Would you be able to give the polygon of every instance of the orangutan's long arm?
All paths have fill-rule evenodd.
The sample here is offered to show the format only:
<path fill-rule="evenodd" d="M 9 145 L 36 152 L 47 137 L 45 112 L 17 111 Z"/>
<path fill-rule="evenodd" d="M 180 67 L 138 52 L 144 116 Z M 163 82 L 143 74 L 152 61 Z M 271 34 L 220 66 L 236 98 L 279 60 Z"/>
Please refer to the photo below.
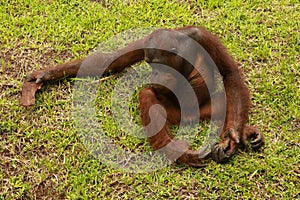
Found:
<path fill-rule="evenodd" d="M 127 67 L 139 61 L 143 60 L 144 56 L 144 38 L 131 43 L 125 47 L 121 49 L 111 53 L 102 53 L 98 52 L 91 54 L 85 58 L 80 59 L 62 64 L 52 67 L 47 67 L 41 70 L 36 71 L 32 73 L 27 77 L 26 82 L 34 82 L 39 83 L 43 81 L 56 80 L 66 77 L 75 77 L 80 71 L 80 75 L 91 76 L 103 75 L 108 72 L 121 72 Z"/>
<path fill-rule="evenodd" d="M 52 67 L 48 67 L 41 70 L 36 71 L 30 74 L 27 78 L 23 86 L 22 91 L 22 96 L 20 102 L 21 105 L 25 106 L 29 106 L 34 105 L 35 101 L 35 92 L 42 87 L 42 83 L 46 81 L 53 80 L 57 80 L 61 79 L 65 77 L 86 76 L 95 76 L 104 75 L 109 72 L 114 73 L 123 71 L 127 67 L 135 63 L 144 59 L 144 42 L 145 38 L 144 38 L 131 43 L 125 47 L 112 53 L 94 53 L 84 58 L 62 64 Z"/>

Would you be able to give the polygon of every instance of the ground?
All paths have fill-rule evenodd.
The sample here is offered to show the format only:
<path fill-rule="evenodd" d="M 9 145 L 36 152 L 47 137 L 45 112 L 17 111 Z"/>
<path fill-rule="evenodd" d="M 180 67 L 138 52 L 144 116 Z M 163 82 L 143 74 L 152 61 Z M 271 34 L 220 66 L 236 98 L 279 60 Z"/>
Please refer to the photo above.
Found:
<path fill-rule="evenodd" d="M 232 2 L 226 1 L 128 1 L 54 1 L 23 0 L 19 1 L 4 1 L 0 3 L 0 113 L 0 199 L 142 199 L 146 198 L 155 199 L 250 199 L 295 199 L 300 198 L 300 165 L 299 161 L 300 143 L 300 106 L 299 25 L 300 9 L 298 1 L 236 1 Z M 251 93 L 252 104 L 249 123 L 258 127 L 266 136 L 266 145 L 259 153 L 239 151 L 227 164 L 218 164 L 212 161 L 204 168 L 198 169 L 182 165 L 174 164 L 149 173 L 131 173 L 113 168 L 98 160 L 85 147 L 74 124 L 74 119 L 71 114 L 75 79 L 67 79 L 46 84 L 37 95 L 36 106 L 25 108 L 19 105 L 22 84 L 27 74 L 35 70 L 60 63 L 87 55 L 102 42 L 116 34 L 129 29 L 153 27 L 180 27 L 185 25 L 202 25 L 220 37 L 222 41 L 239 64 Z M 98 104 L 102 106 L 100 120 L 106 120 L 103 124 L 108 136 L 123 148 L 138 150 L 148 148 L 146 141 L 127 136 L 113 121 L 110 113 L 112 85 L 118 80 L 116 76 L 99 83 Z"/>

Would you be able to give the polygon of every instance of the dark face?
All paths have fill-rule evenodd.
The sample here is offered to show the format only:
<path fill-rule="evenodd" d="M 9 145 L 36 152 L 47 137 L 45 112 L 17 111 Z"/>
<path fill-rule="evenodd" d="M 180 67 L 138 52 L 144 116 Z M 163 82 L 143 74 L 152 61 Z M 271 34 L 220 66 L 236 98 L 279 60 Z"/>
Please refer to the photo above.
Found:
<path fill-rule="evenodd" d="M 180 72 L 180 67 L 183 63 L 183 58 L 178 55 L 180 50 L 180 43 L 179 39 L 180 39 L 177 32 L 170 30 L 159 30 L 155 31 L 150 35 L 146 44 L 145 53 L 145 61 L 149 63 L 157 63 L 165 65 L 171 67 L 176 70 Z"/>
<path fill-rule="evenodd" d="M 169 30 L 157 30 L 150 35 L 146 45 L 145 52 L 145 61 L 151 66 L 152 70 L 151 81 L 155 83 L 153 87 L 158 89 L 163 90 L 163 86 L 165 86 L 172 90 L 176 88 L 178 83 L 178 73 L 184 74 L 182 67 L 185 61 L 182 57 L 178 55 L 180 50 L 179 39 L 180 39 L 177 32 Z"/>

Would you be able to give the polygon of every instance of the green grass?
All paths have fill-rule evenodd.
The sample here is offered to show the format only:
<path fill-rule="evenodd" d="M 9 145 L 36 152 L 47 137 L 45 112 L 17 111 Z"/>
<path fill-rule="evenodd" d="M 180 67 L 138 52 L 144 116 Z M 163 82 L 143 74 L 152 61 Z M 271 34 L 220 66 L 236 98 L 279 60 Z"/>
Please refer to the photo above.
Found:
<path fill-rule="evenodd" d="M 83 1 L 40 1 L 34 0 L 8 1 L 2 0 L 0 4 L 0 173 L 0 199 L 7 199 L 145 199 L 181 199 L 206 197 L 212 199 L 300 199 L 300 100 L 299 31 L 300 7 L 298 1 L 218 1 L 151 1 L 101 1 L 97 2 Z M 26 109 L 19 105 L 22 83 L 27 74 L 37 69 L 85 56 L 102 42 L 116 34 L 132 28 L 159 27 L 178 27 L 186 25 L 202 25 L 219 36 L 232 55 L 240 64 L 251 92 L 252 105 L 249 123 L 259 127 L 266 137 L 266 145 L 261 153 L 246 153 L 241 151 L 226 164 L 217 164 L 211 161 L 206 168 L 198 169 L 174 164 L 154 172 L 146 173 L 128 173 L 109 167 L 102 163 L 86 150 L 74 125 L 74 119 L 71 114 L 72 106 L 73 82 L 66 80 L 45 85 L 42 92 L 38 93 L 36 106 Z M 100 83 L 99 87 L 103 88 L 98 95 L 100 108 L 105 113 L 107 134 L 121 146 L 128 149 L 139 150 L 150 147 L 141 140 L 125 135 L 110 119 L 109 113 L 111 84 L 116 81 L 114 77 L 109 80 Z"/>

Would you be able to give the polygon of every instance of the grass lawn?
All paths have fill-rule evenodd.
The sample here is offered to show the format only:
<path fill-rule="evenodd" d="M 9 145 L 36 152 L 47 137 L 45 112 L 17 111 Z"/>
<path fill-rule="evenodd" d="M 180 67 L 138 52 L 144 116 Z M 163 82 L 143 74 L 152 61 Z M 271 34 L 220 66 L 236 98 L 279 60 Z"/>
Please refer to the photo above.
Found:
<path fill-rule="evenodd" d="M 300 67 L 299 63 L 300 29 L 300 4 L 297 0 L 277 1 L 207 1 L 166 1 L 118 0 L 106 1 L 75 1 L 1 0 L 0 5 L 0 185 L 0 199 L 193 199 L 300 199 Z M 239 151 L 227 164 L 208 163 L 207 167 L 198 169 L 182 165 L 173 164 L 159 170 L 147 173 L 128 173 L 106 165 L 93 156 L 84 146 L 76 129 L 72 115 L 72 96 L 74 89 L 74 79 L 68 79 L 57 82 L 45 84 L 41 92 L 37 93 L 36 105 L 27 109 L 19 105 L 22 84 L 27 74 L 35 70 L 85 56 L 104 41 L 118 33 L 135 28 L 160 27 L 180 27 L 186 25 L 202 25 L 220 37 L 233 56 L 240 64 L 251 92 L 252 104 L 249 123 L 258 127 L 266 137 L 266 145 L 260 153 Z M 150 147 L 143 141 L 127 135 L 114 123 L 110 114 L 112 85 L 117 81 L 115 76 L 98 84 L 100 89 L 97 101 L 103 107 L 102 113 L 107 134 L 126 149 L 141 150 Z"/>

